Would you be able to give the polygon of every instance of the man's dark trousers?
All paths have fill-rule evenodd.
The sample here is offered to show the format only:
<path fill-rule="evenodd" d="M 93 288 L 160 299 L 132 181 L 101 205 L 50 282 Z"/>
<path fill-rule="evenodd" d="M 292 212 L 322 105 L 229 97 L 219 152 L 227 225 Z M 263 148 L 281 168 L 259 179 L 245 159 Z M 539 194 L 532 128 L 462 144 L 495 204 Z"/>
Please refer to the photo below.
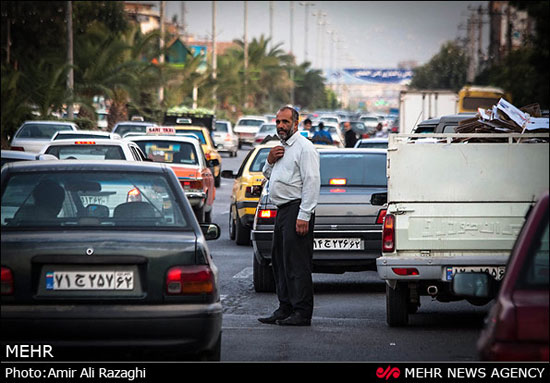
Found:
<path fill-rule="evenodd" d="M 311 319 L 313 311 L 313 293 L 312 270 L 314 214 L 312 214 L 309 223 L 309 232 L 304 236 L 299 236 L 296 232 L 296 222 L 299 211 L 300 200 L 279 206 L 275 222 L 272 247 L 272 263 L 277 295 L 279 300 L 279 310 L 287 313 L 298 312 L 304 318 Z"/>

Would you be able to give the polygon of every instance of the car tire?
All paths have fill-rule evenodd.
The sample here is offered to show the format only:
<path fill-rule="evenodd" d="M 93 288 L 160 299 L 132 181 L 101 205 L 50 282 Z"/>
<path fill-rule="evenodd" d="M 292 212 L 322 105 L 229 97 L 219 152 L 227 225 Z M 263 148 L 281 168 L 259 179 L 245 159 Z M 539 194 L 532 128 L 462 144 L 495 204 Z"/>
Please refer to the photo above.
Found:
<path fill-rule="evenodd" d="M 235 218 L 235 236 L 236 244 L 239 245 L 244 246 L 248 246 L 251 244 L 250 239 L 250 229 L 244 226 L 241 222 L 237 214 Z"/>
<path fill-rule="evenodd" d="M 408 300 L 409 296 L 408 292 L 408 288 L 406 284 L 402 282 L 397 282 L 394 290 L 386 283 L 386 319 L 388 326 L 393 327 L 404 326 L 408 324 Z"/>
<path fill-rule="evenodd" d="M 261 264 L 257 259 L 255 254 L 253 254 L 253 280 L 254 288 L 256 292 L 272 292 L 272 293 L 276 291 L 275 282 L 272 267 L 268 265 Z"/>
<path fill-rule="evenodd" d="M 232 212 L 233 210 L 232 206 L 230 207 L 229 220 L 229 237 L 231 240 L 235 240 L 235 230 L 236 230 L 235 226 L 236 226 L 234 217 Z"/>

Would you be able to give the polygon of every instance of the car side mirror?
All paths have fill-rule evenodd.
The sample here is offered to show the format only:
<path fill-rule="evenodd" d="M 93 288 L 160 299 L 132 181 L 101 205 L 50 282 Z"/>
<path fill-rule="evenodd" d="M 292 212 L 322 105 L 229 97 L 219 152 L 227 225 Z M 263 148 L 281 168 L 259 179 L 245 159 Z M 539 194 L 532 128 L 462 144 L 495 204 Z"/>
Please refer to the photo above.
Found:
<path fill-rule="evenodd" d="M 375 193 L 371 195 L 371 205 L 376 206 L 381 206 L 387 203 L 387 193 Z"/>
<path fill-rule="evenodd" d="M 215 240 L 219 238 L 220 236 L 220 232 L 221 232 L 220 228 L 217 224 L 213 223 L 209 223 L 211 224 L 200 224 L 201 229 L 206 240 Z"/>
<path fill-rule="evenodd" d="M 232 179 L 236 178 L 236 174 L 234 174 L 232 170 L 222 170 L 221 175 L 222 178 L 228 178 Z"/>
<path fill-rule="evenodd" d="M 464 273 L 458 273 L 454 275 L 452 282 L 452 289 L 455 295 L 468 297 L 483 298 L 493 298 L 497 295 L 498 287 L 498 282 L 493 277 L 486 273 L 480 273 L 466 272 Z"/>

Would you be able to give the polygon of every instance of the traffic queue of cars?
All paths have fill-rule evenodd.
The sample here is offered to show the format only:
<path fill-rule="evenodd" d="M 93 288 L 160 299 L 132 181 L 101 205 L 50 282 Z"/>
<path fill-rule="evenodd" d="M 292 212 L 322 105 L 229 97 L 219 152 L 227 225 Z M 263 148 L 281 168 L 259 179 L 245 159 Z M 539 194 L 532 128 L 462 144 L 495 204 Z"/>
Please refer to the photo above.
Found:
<path fill-rule="evenodd" d="M 41 153 L 26 154 L 32 162 L 11 163 L 2 167 L 2 323 L 10 335 L 6 340 L 16 342 L 38 339 L 70 346 L 83 346 L 132 343 L 144 349 L 169 346 L 175 350 L 174 356 L 219 360 L 221 343 L 221 308 L 216 269 L 205 241 L 220 237 L 219 225 L 211 224 L 214 199 L 220 177 L 234 179 L 229 210 L 229 237 L 239 245 L 253 245 L 253 285 L 256 292 L 274 292 L 275 288 L 270 262 L 271 241 L 277 209 L 267 198 L 268 186 L 262 172 L 268 153 L 278 140 L 260 143 L 239 139 L 227 121 L 217 135 L 211 136 L 206 128 L 183 126 L 161 127 L 151 123 L 130 122 L 118 124 L 117 132 L 105 138 L 64 125 L 48 130 L 51 140 L 43 139 Z M 320 152 L 321 193 L 316 211 L 313 272 L 336 273 L 376 269 L 376 259 L 381 256 L 387 186 L 387 139 L 359 139 L 354 149 L 343 149 L 341 127 L 327 118 L 322 122 L 333 137 L 334 145 L 315 145 Z M 453 282 L 454 291 L 477 298 L 497 298 L 479 342 L 480 358 L 490 360 L 548 360 L 548 196 L 547 192 L 532 211 L 517 240 L 502 283 L 497 283 L 485 274 L 460 273 Z M 236 172 L 221 169 L 221 158 L 216 147 L 232 154 L 245 142 L 254 144 Z M 139 318 L 148 318 L 154 306 L 161 313 L 144 327 Z M 272 124 L 264 121 L 255 129 L 261 133 L 263 127 L 273 135 Z M 436 119 L 434 126 L 448 120 L 457 124 L 461 117 Z M 9 151 L 2 151 L 2 163 L 11 161 Z M 66 233 L 61 237 L 51 234 L 60 228 Z M 90 329 L 85 334 L 76 330 L 83 327 Z M 99 318 L 107 325 L 98 326 Z M 25 132 L 19 139 L 31 136 Z"/>

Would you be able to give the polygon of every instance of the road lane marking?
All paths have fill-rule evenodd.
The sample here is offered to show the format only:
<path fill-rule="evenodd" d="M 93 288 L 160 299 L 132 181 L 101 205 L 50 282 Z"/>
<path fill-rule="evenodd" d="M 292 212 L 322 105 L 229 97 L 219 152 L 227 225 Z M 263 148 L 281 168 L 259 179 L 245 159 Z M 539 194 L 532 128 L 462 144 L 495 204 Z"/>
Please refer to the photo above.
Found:
<path fill-rule="evenodd" d="M 253 268 L 251 267 L 247 267 L 232 277 L 234 278 L 241 279 L 245 279 L 250 278 L 253 274 Z"/>

